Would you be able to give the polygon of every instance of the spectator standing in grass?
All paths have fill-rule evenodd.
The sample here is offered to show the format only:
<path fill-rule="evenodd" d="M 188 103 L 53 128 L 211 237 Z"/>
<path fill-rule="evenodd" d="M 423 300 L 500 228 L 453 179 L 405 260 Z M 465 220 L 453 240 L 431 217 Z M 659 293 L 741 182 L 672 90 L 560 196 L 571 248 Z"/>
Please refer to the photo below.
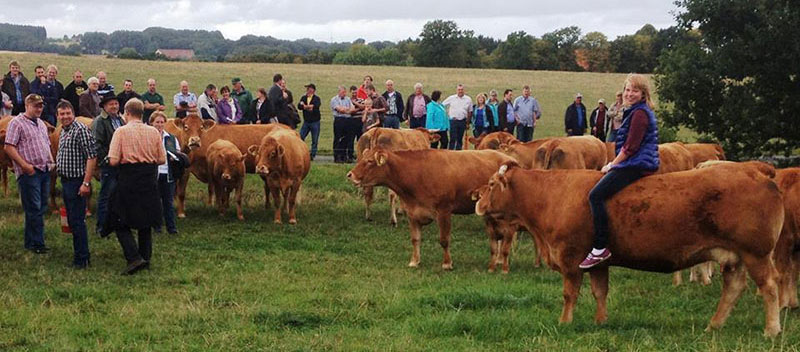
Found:
<path fill-rule="evenodd" d="M 96 232 L 101 235 L 103 234 L 103 228 L 107 217 L 110 198 L 112 193 L 116 186 L 118 174 L 118 169 L 110 165 L 107 157 L 112 138 L 116 130 L 125 125 L 125 122 L 119 114 L 120 106 L 118 99 L 112 95 L 101 100 L 102 113 L 94 119 L 92 126 L 92 132 L 94 137 L 97 157 L 97 163 L 100 169 L 100 188 L 97 202 L 96 225 Z"/>
<path fill-rule="evenodd" d="M 83 75 L 81 71 L 78 70 L 73 73 L 72 79 L 73 78 L 72 82 L 70 82 L 64 90 L 62 98 L 67 100 L 73 105 L 74 111 L 79 112 L 80 104 L 79 100 L 81 95 L 88 89 L 88 84 L 83 79 Z"/>
<path fill-rule="evenodd" d="M 180 82 L 180 91 L 174 95 L 173 100 L 173 104 L 176 110 L 176 118 L 182 118 L 186 117 L 189 110 L 197 108 L 197 98 L 195 94 L 190 92 L 188 82 L 184 80 Z"/>
<path fill-rule="evenodd" d="M 41 97 L 35 94 L 30 94 L 24 99 L 25 105 L 23 112 L 12 119 L 7 127 L 4 150 L 12 161 L 17 181 L 23 210 L 25 214 L 24 237 L 24 247 L 37 254 L 47 253 L 50 249 L 45 245 L 44 228 L 44 216 L 47 211 L 47 204 L 50 187 L 50 172 L 55 165 L 52 159 L 48 129 L 43 121 L 39 119 L 43 110 L 44 103 Z"/>
<path fill-rule="evenodd" d="M 107 76 L 105 72 L 99 71 L 96 75 L 98 82 L 98 94 L 103 97 L 111 96 L 115 96 L 114 86 L 110 84 L 107 80 Z"/>
<path fill-rule="evenodd" d="M 387 109 L 382 126 L 388 128 L 399 129 L 401 123 L 404 119 L 404 104 L 402 94 L 394 89 L 394 82 L 391 80 L 386 80 L 386 90 L 382 95 L 387 103 Z"/>
<path fill-rule="evenodd" d="M 133 90 L 133 82 L 129 79 L 124 80 L 123 90 L 120 94 L 116 96 L 119 102 L 119 106 L 124 109 L 124 105 L 128 102 L 127 101 L 133 98 L 141 99 L 141 96 Z M 124 110 L 120 109 L 120 114 L 124 114 Z"/>
<path fill-rule="evenodd" d="M 142 121 L 144 106 L 140 100 L 134 98 L 127 102 L 125 108 L 126 125 L 121 127 L 114 133 L 109 149 L 109 162 L 111 166 L 119 167 L 117 185 L 112 195 L 107 222 L 104 231 L 115 231 L 127 262 L 123 275 L 130 275 L 150 266 L 152 250 L 152 229 L 161 227 L 162 209 L 158 191 L 158 165 L 164 164 L 167 160 L 162 136 L 154 127 L 145 125 Z M 134 238 L 132 232 L 133 228 L 138 232 L 138 243 Z"/>
<path fill-rule="evenodd" d="M 10 98 L 8 94 L 1 90 L 5 81 L 4 79 L 0 79 L 0 95 L 2 99 L 0 102 L 0 117 L 8 116 L 11 115 L 13 107 L 13 103 Z"/>
<path fill-rule="evenodd" d="M 254 111 L 256 118 L 256 124 L 265 124 L 270 123 L 270 111 L 271 107 L 267 98 L 267 91 L 262 87 L 257 90 L 257 95 L 251 104 L 251 110 Z"/>
<path fill-rule="evenodd" d="M 180 150 L 180 144 L 175 136 L 165 131 L 164 128 L 167 122 L 167 118 L 165 114 L 161 112 L 156 112 L 151 115 L 149 124 L 156 128 L 162 136 L 163 142 L 166 152 L 167 161 L 158 166 L 158 189 L 162 207 L 163 217 L 166 227 L 167 233 L 174 235 L 178 234 L 176 223 L 173 201 L 175 194 L 177 174 L 176 176 L 175 163 L 180 161 L 178 154 Z M 156 228 L 157 232 L 161 232 L 161 228 Z"/>
<path fill-rule="evenodd" d="M 217 97 L 217 89 L 215 85 L 209 84 L 204 91 L 197 100 L 197 106 L 199 110 L 200 116 L 204 119 L 208 119 L 212 120 L 217 121 L 216 107 Z"/>
<path fill-rule="evenodd" d="M 58 68 L 54 65 L 49 65 L 44 76 L 37 82 L 40 82 L 38 89 L 39 93 L 38 94 L 44 99 L 44 108 L 42 116 L 42 119 L 54 126 L 56 125 L 56 107 L 59 103 L 63 94 L 64 88 L 62 84 L 57 79 Z"/>
<path fill-rule="evenodd" d="M 513 105 L 517 121 L 517 139 L 523 142 L 527 142 L 533 140 L 534 129 L 541 116 L 541 110 L 538 102 L 535 98 L 531 96 L 531 88 L 526 84 L 523 88 L 521 96 L 516 98 Z"/>
<path fill-rule="evenodd" d="M 477 137 L 484 133 L 493 130 L 498 123 L 497 118 L 493 113 L 492 109 L 485 103 L 487 99 L 485 93 L 480 93 L 476 98 L 476 103 L 473 108 L 472 114 L 473 136 Z"/>
<path fill-rule="evenodd" d="M 448 149 L 453 150 L 461 150 L 463 147 L 463 137 L 468 127 L 468 123 L 472 110 L 473 103 L 471 98 L 464 93 L 464 86 L 461 84 L 457 84 L 457 93 L 448 97 L 442 103 L 448 110 L 448 115 L 450 119 L 450 137 Z"/>
<path fill-rule="evenodd" d="M 99 81 L 96 77 L 92 77 L 87 80 L 89 88 L 80 96 L 79 103 L 80 108 L 79 111 L 81 116 L 93 118 L 97 116 L 101 113 L 100 102 L 102 99 L 98 92 Z"/>
<path fill-rule="evenodd" d="M 163 97 L 158 93 L 156 91 L 156 79 L 150 78 L 147 82 L 148 86 L 148 90 L 141 95 L 141 100 L 144 104 L 144 110 L 143 114 L 142 121 L 148 122 L 151 114 L 156 111 L 165 111 L 166 108 Z"/>
<path fill-rule="evenodd" d="M 56 160 L 56 168 L 61 179 L 63 199 L 67 214 L 67 221 L 72 233 L 74 254 L 72 264 L 75 269 L 84 269 L 90 264 L 90 258 L 87 229 L 85 220 L 87 196 L 91 194 L 91 180 L 96 163 L 96 150 L 94 137 L 88 127 L 79 122 L 75 123 L 75 117 L 72 105 L 67 100 L 62 100 L 56 107 L 59 122 L 62 128 L 58 144 L 58 150 Z"/>
<path fill-rule="evenodd" d="M 219 90 L 223 97 L 216 103 L 217 122 L 221 124 L 236 124 L 242 117 L 243 112 L 239 105 L 238 100 L 232 97 L 230 89 L 228 86 L 224 86 Z"/>
<path fill-rule="evenodd" d="M 254 99 L 250 91 L 246 89 L 243 85 L 241 78 L 237 77 L 232 79 L 232 85 L 231 96 L 237 100 L 238 104 L 242 109 L 242 118 L 236 122 L 242 124 L 256 123 L 256 116 L 253 111 L 250 110 L 251 104 Z"/>
<path fill-rule="evenodd" d="M 297 108 L 302 111 L 304 121 L 300 131 L 301 138 L 305 141 L 306 136 L 311 132 L 312 140 L 312 146 L 310 152 L 310 159 L 313 161 L 317 153 L 320 130 L 320 122 L 321 118 L 320 109 L 321 102 L 319 97 L 315 94 L 316 90 L 316 86 L 312 83 L 305 86 L 306 90 L 306 94 L 300 98 Z"/>
<path fill-rule="evenodd" d="M 582 104 L 582 95 L 577 92 L 574 102 L 567 107 L 565 114 L 565 129 L 567 136 L 580 136 L 584 134 L 587 127 L 586 108 L 584 104 Z"/>
<path fill-rule="evenodd" d="M 423 93 L 423 84 L 418 82 L 414 86 L 414 93 L 409 96 L 404 109 L 405 120 L 407 120 L 410 128 L 426 127 L 426 106 L 431 101 L 430 97 Z"/>
<path fill-rule="evenodd" d="M 425 128 L 440 135 L 440 140 L 431 144 L 431 148 L 448 149 L 448 131 L 451 127 L 445 106 L 439 102 L 441 95 L 441 91 L 436 90 L 431 93 L 431 100 L 427 105 L 426 109 L 427 113 L 426 124 Z"/>
<path fill-rule="evenodd" d="M 347 95 L 347 91 L 345 87 L 340 85 L 338 88 L 338 93 L 330 101 L 330 106 L 333 116 L 333 130 L 334 136 L 333 141 L 334 163 L 346 163 L 348 158 L 347 151 L 347 142 L 346 138 L 349 136 L 348 125 L 353 107 L 351 100 Z M 352 146 L 354 137 L 351 137 L 349 141 Z"/>
<path fill-rule="evenodd" d="M 9 64 L 9 72 L 4 77 L 3 90 L 10 98 L 13 104 L 12 111 L 12 115 L 17 115 L 25 111 L 26 106 L 24 100 L 30 92 L 30 83 L 28 80 L 20 70 L 20 65 L 16 60 L 12 60 Z"/>

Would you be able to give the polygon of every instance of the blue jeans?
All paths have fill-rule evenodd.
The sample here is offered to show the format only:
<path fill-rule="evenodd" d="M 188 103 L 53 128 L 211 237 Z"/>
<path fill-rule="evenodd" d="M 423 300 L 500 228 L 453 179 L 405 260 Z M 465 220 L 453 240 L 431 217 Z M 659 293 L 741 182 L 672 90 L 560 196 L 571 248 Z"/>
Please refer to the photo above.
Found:
<path fill-rule="evenodd" d="M 477 138 L 479 136 L 485 132 L 489 132 L 487 128 L 483 126 L 479 126 L 475 125 L 473 129 L 473 136 Z"/>
<path fill-rule="evenodd" d="M 518 127 L 517 125 L 517 139 L 522 142 L 528 142 L 532 140 L 533 139 L 534 127 L 530 126 L 519 125 Z"/>
<path fill-rule="evenodd" d="M 78 194 L 83 181 L 83 177 L 77 178 L 69 178 L 61 177 L 62 191 L 63 199 L 67 213 L 67 220 L 72 232 L 74 254 L 73 265 L 84 265 L 88 263 L 90 257 L 88 239 L 87 228 L 85 220 L 86 208 L 86 199 Z"/>
<path fill-rule="evenodd" d="M 612 129 L 609 133 L 606 141 L 609 142 L 616 142 L 617 130 Z"/>
<path fill-rule="evenodd" d="M 383 120 L 382 127 L 386 128 L 399 129 L 400 124 L 399 117 L 396 115 L 385 115 Z"/>
<path fill-rule="evenodd" d="M 312 145 L 310 153 L 311 159 L 315 158 L 317 151 L 320 132 L 320 120 L 315 122 L 304 122 L 301 128 L 300 133 L 301 138 L 304 141 L 309 132 L 311 132 L 312 140 Z"/>
<path fill-rule="evenodd" d="M 466 120 L 450 120 L 450 138 L 449 142 L 448 149 L 453 150 L 462 150 L 463 146 L 463 137 L 466 130 Z"/>
<path fill-rule="evenodd" d="M 167 233 L 177 233 L 174 206 L 173 205 L 173 200 L 175 195 L 176 183 L 174 182 L 168 182 L 168 174 L 159 174 L 158 179 L 158 183 L 159 193 L 162 205 L 163 216 L 165 221 Z"/>
<path fill-rule="evenodd" d="M 117 176 L 118 172 L 117 168 L 109 166 L 103 166 L 101 169 L 100 189 L 97 204 L 97 222 L 96 231 L 101 234 L 102 227 L 105 222 L 107 216 L 110 198 L 113 191 L 117 184 Z"/>
<path fill-rule="evenodd" d="M 411 129 L 418 128 L 425 128 L 426 126 L 426 115 L 424 115 L 418 118 L 414 117 L 410 117 L 409 120 L 409 126 Z"/>
<path fill-rule="evenodd" d="M 24 236 L 24 247 L 27 249 L 36 249 L 45 247 L 44 230 L 44 216 L 47 211 L 47 205 L 49 196 L 50 182 L 50 173 L 41 171 L 36 169 L 34 175 L 28 175 L 22 174 L 17 179 L 22 206 L 25 213 Z"/>
<path fill-rule="evenodd" d="M 608 240 L 608 216 L 605 205 L 606 200 L 626 187 L 644 176 L 642 170 L 627 168 L 613 169 L 603 176 L 592 189 L 589 194 L 589 198 L 590 208 L 592 213 L 595 232 L 593 247 L 599 249 L 606 248 Z"/>

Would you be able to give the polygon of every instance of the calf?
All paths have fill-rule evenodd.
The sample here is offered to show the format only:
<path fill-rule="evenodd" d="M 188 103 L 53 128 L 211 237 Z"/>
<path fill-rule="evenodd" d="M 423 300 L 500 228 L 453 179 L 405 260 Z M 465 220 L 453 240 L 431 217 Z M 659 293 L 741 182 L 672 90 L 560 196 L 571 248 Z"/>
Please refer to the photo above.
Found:
<path fill-rule="evenodd" d="M 283 195 L 283 207 L 289 216 L 289 224 L 296 224 L 296 198 L 303 181 L 310 169 L 310 156 L 308 147 L 294 130 L 280 129 L 271 132 L 262 138 L 261 143 L 257 145 L 251 145 L 247 150 L 257 160 L 256 173 L 266 178 L 266 182 L 275 203 L 274 223 L 281 224 L 281 195 Z"/>
<path fill-rule="evenodd" d="M 609 248 L 613 254 L 606 264 L 589 269 L 592 291 L 597 302 L 595 321 L 599 323 L 607 320 L 608 265 L 621 266 L 644 271 L 671 272 L 710 260 L 716 260 L 723 268 L 723 292 L 718 308 L 709 325 L 709 329 L 722 327 L 736 300 L 746 286 L 746 269 L 763 296 L 766 321 L 764 335 L 775 337 L 780 331 L 775 267 L 771 259 L 784 219 L 784 208 L 779 190 L 762 164 L 746 163 L 741 165 L 722 165 L 710 168 L 645 177 L 624 189 L 608 201 L 610 237 Z M 491 178 L 476 204 L 476 214 L 501 216 L 517 220 L 542 237 L 550 252 L 549 266 L 562 274 L 564 303 L 560 322 L 571 322 L 583 275 L 578 265 L 592 247 L 593 231 L 588 199 L 589 191 L 603 175 L 595 171 L 525 170 L 510 162 Z"/>
<path fill-rule="evenodd" d="M 207 174 L 210 178 L 209 186 L 216 197 L 216 203 L 220 216 L 223 216 L 228 206 L 230 192 L 235 190 L 235 194 L 237 206 L 237 217 L 240 221 L 244 219 L 242 211 L 242 192 L 245 176 L 245 165 L 244 161 L 245 157 L 234 144 L 226 140 L 220 139 L 208 146 L 206 153 L 207 163 Z"/>
<path fill-rule="evenodd" d="M 442 268 L 446 270 L 452 270 L 453 266 L 449 250 L 452 214 L 470 214 L 474 212 L 474 202 L 471 197 L 471 192 L 487 182 L 493 171 L 503 163 L 512 161 L 511 158 L 493 150 L 476 151 L 472 150 L 457 151 L 439 150 L 393 151 L 378 147 L 367 151 L 352 170 L 347 175 L 348 179 L 357 186 L 385 186 L 396 193 L 402 202 L 407 213 L 413 250 L 408 267 L 418 267 L 420 260 L 421 227 L 436 220 L 439 226 L 439 242 L 444 252 Z"/>
<path fill-rule="evenodd" d="M 509 144 L 513 141 L 518 141 L 513 135 L 507 132 L 493 132 L 488 134 L 484 133 L 476 137 L 469 137 L 468 142 L 474 145 L 476 150 L 481 150 L 490 149 L 497 150 L 501 144 Z"/>

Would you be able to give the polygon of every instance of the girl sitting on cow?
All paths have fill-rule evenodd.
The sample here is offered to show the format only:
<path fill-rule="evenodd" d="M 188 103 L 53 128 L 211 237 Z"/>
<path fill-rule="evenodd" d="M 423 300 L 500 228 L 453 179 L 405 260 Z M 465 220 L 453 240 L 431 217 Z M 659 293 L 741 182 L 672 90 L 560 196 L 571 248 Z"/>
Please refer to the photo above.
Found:
<path fill-rule="evenodd" d="M 605 201 L 635 181 L 658 170 L 659 166 L 658 145 L 658 130 L 650 94 L 649 81 L 645 76 L 638 74 L 630 74 L 625 81 L 623 97 L 627 109 L 624 111 L 622 124 L 617 132 L 616 141 L 616 158 L 601 169 L 605 174 L 598 182 L 590 192 L 589 197 L 590 208 L 592 213 L 595 233 L 592 250 L 578 266 L 583 269 L 588 269 L 610 258 L 612 254 L 607 247 L 608 237 L 608 217 L 605 206 Z"/>

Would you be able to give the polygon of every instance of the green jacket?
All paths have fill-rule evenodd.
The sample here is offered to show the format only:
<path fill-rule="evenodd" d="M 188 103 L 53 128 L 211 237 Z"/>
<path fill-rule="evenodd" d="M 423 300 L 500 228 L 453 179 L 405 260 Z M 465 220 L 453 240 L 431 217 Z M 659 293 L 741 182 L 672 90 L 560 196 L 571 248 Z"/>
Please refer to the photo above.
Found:
<path fill-rule="evenodd" d="M 107 157 L 111 140 L 115 130 L 107 113 L 103 110 L 94 120 L 92 124 L 92 130 L 96 143 L 95 143 L 97 154 L 98 166 L 107 166 L 108 164 Z M 121 126 L 125 124 L 124 120 L 120 117 Z"/>
<path fill-rule="evenodd" d="M 242 118 L 240 123 L 255 123 L 256 118 L 251 108 L 251 104 L 253 100 L 253 97 L 250 91 L 242 87 L 242 91 L 237 93 L 235 90 L 231 90 L 231 96 L 238 100 L 239 105 L 243 110 Z"/>

